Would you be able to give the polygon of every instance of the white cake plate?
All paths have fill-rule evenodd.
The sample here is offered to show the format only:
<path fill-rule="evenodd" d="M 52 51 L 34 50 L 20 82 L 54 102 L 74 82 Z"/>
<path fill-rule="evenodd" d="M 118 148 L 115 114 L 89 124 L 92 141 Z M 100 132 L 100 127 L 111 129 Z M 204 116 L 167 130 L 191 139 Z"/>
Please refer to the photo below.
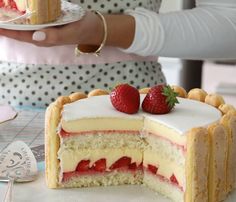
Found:
<path fill-rule="evenodd" d="M 2 22 L 0 24 L 0 28 L 12 30 L 20 30 L 24 31 L 37 30 L 48 27 L 58 26 L 63 25 L 80 20 L 83 16 L 84 16 L 85 12 L 79 5 L 71 3 L 66 1 L 62 1 L 62 15 L 55 21 L 51 23 L 34 25 L 26 24 L 22 22 L 22 19 L 10 22 Z M 0 13 L 3 12 L 5 11 L 0 11 Z M 1 21 L 1 17 L 0 20 Z"/>

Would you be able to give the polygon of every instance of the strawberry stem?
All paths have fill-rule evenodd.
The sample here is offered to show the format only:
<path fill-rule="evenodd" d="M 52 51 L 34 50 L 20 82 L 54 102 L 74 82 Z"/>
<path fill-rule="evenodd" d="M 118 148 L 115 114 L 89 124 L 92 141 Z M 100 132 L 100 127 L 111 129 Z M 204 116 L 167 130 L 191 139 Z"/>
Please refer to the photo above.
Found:
<path fill-rule="evenodd" d="M 161 93 L 167 97 L 166 100 L 167 103 L 170 108 L 174 107 L 175 105 L 175 104 L 179 103 L 177 98 L 178 94 L 179 93 L 174 92 L 174 90 L 168 85 L 167 85 L 163 87 L 163 93 Z"/>

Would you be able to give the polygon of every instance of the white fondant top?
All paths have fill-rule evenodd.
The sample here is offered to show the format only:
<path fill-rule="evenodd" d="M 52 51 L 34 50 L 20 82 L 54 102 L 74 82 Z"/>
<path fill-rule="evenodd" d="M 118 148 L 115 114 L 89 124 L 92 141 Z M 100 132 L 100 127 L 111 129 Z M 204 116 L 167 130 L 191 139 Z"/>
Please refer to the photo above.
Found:
<path fill-rule="evenodd" d="M 196 127 L 203 127 L 208 125 L 217 121 L 221 118 L 221 112 L 217 109 L 207 104 L 198 101 L 187 99 L 182 98 L 178 98 L 179 102 L 171 112 L 167 114 L 161 115 L 155 115 L 143 112 L 140 107 L 138 114 L 131 115 L 120 112 L 115 109 L 111 104 L 110 99 L 108 95 L 102 96 L 96 96 L 81 100 L 65 105 L 62 113 L 62 117 L 64 121 L 69 121 L 86 118 L 116 118 L 126 118 L 139 119 L 148 118 L 151 120 L 156 121 L 182 134 L 186 133 L 189 129 Z M 145 95 L 141 95 L 141 104 Z"/>
<path fill-rule="evenodd" d="M 82 99 L 78 101 L 65 105 L 63 111 L 62 116 L 65 121 L 77 120 L 78 119 L 88 118 L 107 117 L 130 118 L 134 119 L 134 118 L 138 119 L 142 119 L 144 117 L 142 117 L 140 112 L 132 115 L 120 112 L 115 109 L 111 104 L 109 96 L 105 95 L 103 96 L 96 96 L 90 97 L 86 99 Z"/>

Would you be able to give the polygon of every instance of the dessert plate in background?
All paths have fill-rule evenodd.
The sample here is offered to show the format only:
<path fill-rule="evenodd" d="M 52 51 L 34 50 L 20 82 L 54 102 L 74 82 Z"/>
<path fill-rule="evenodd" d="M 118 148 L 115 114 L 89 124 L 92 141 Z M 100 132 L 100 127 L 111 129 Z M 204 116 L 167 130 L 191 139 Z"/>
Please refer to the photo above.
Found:
<path fill-rule="evenodd" d="M 6 104 L 0 104 L 0 124 L 7 121 L 14 119 L 17 115 L 17 113 L 10 105 Z"/>
<path fill-rule="evenodd" d="M 4 22 L 4 20 L 1 21 L 1 16 L 0 19 L 0 28 L 12 30 L 19 30 L 26 31 L 44 29 L 42 28 L 57 26 L 63 25 L 79 20 L 84 16 L 85 12 L 79 5 L 71 3 L 66 1 L 62 1 L 62 13 L 60 17 L 55 21 L 50 23 L 33 25 L 27 24 L 26 24 L 24 20 L 26 18 L 23 16 L 19 18 L 19 16 L 14 16 L 11 22 Z"/>

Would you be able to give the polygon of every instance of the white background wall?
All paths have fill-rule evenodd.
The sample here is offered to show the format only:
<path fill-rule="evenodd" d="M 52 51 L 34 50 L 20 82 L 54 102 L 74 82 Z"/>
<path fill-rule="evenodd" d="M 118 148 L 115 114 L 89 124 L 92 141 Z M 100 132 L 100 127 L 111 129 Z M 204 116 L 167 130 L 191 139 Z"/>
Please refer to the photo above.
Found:
<path fill-rule="evenodd" d="M 161 58 L 160 56 L 159 61 L 162 65 L 162 69 L 166 77 L 167 81 L 168 84 L 173 85 L 181 85 L 181 77 L 180 77 L 182 69 L 182 61 L 177 58 Z M 165 12 L 180 10 L 182 7 L 182 0 L 163 0 L 162 3 L 161 7 L 160 12 L 164 13 Z"/>
<path fill-rule="evenodd" d="M 165 12 L 169 11 L 180 10 L 182 7 L 182 0 L 162 0 L 162 4 L 160 12 Z"/>

